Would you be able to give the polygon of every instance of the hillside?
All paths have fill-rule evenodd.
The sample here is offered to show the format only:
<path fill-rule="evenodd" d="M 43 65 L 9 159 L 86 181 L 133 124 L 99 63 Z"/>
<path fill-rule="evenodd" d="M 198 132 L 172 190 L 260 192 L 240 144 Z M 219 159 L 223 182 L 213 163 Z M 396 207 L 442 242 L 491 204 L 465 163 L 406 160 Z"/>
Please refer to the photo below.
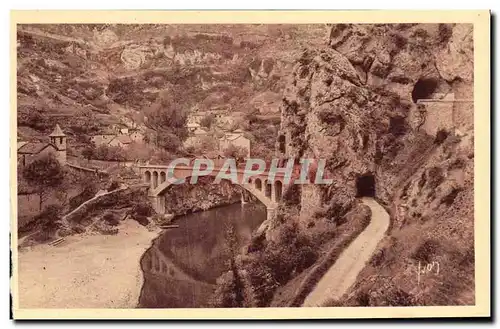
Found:
<path fill-rule="evenodd" d="M 316 159 L 325 159 L 327 176 L 333 179 L 332 185 L 292 185 L 286 189 L 277 216 L 268 223 L 265 234 L 255 237 L 248 251 L 240 258 L 241 277 L 248 290 L 246 304 L 256 306 L 299 306 L 341 253 L 366 226 L 370 211 L 360 203 L 359 197 L 371 197 L 385 208 L 390 217 L 390 226 L 369 261 L 357 276 L 355 282 L 340 299 L 325 295 L 329 289 L 318 292 L 323 295 L 318 300 L 329 300 L 325 306 L 473 305 L 475 300 L 474 281 L 474 197 L 473 56 L 472 25 L 462 24 L 334 24 L 324 45 L 304 48 L 284 89 L 281 111 L 280 148 L 288 157 Z M 230 285 L 221 281 L 221 293 Z"/>
<path fill-rule="evenodd" d="M 388 235 L 368 265 L 359 275 L 356 284 L 339 303 L 358 306 L 409 305 L 435 305 L 474 304 L 474 259 L 473 172 L 474 166 L 473 93 L 473 46 L 471 25 L 435 24 L 347 25 L 332 25 L 328 46 L 306 50 L 294 69 L 292 82 L 286 86 L 282 111 L 282 133 L 287 136 L 289 155 L 319 158 L 326 157 L 329 164 L 327 168 L 335 183 L 328 188 L 304 186 L 301 194 L 299 222 L 306 232 L 314 215 L 337 222 L 358 203 L 356 197 L 365 195 L 377 198 L 391 213 L 391 225 Z M 417 275 L 418 269 L 438 262 L 441 271 Z"/>
<path fill-rule="evenodd" d="M 141 125 L 144 119 L 144 111 L 156 101 L 161 93 L 166 93 L 184 110 L 199 109 L 200 111 L 219 108 L 246 113 L 259 112 L 264 115 L 278 111 L 286 76 L 291 72 L 293 60 L 302 47 L 313 45 L 324 40 L 325 29 L 323 25 L 303 25 L 297 26 L 275 25 L 203 25 L 65 25 L 18 25 L 18 122 L 21 138 L 28 139 L 46 134 L 57 120 L 74 139 L 99 132 L 114 124 L 126 126 Z"/>

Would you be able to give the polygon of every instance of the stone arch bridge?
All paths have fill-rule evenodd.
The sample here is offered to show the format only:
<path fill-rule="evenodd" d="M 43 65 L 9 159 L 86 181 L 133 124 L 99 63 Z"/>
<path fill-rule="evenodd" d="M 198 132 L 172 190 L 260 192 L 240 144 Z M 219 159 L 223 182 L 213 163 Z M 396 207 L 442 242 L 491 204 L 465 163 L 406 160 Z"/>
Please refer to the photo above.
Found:
<path fill-rule="evenodd" d="M 140 167 L 140 173 L 142 182 L 149 184 L 149 196 L 156 213 L 165 214 L 165 199 L 164 192 L 179 179 L 186 179 L 186 184 L 192 176 L 193 170 L 193 166 L 188 166 L 178 165 L 174 167 L 166 165 L 145 165 Z M 282 196 L 284 187 L 284 173 L 276 173 L 272 183 L 270 180 L 268 171 L 261 174 L 257 174 L 241 169 L 237 169 L 237 185 L 250 193 L 266 206 L 268 219 L 274 216 L 278 203 Z M 221 168 L 215 168 L 212 172 L 206 176 L 216 177 L 219 173 Z M 242 183 L 244 174 L 254 174 L 248 178 L 248 183 Z M 173 177 L 169 178 L 169 173 L 173 173 Z"/>

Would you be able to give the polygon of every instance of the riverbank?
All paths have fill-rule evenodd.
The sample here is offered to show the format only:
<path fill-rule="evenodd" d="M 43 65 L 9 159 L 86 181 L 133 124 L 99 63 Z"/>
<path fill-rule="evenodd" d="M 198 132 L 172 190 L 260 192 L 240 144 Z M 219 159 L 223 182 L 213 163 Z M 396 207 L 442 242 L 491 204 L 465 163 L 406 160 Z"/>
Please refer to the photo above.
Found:
<path fill-rule="evenodd" d="M 18 255 L 19 277 L 19 308 L 136 308 L 143 281 L 143 276 L 140 267 L 140 258 L 151 245 L 154 238 L 159 235 L 159 230 L 150 231 L 132 219 L 128 219 L 119 224 L 119 231 L 117 235 L 84 234 L 65 237 L 64 243 L 56 247 L 48 245 L 38 245 L 24 250 L 20 250 Z"/>

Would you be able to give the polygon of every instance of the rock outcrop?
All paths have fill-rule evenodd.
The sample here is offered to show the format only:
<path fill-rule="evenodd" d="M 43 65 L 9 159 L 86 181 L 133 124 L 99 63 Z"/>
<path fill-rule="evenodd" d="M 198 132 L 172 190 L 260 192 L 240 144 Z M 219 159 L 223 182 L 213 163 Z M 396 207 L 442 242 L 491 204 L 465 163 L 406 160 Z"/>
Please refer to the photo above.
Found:
<path fill-rule="evenodd" d="M 390 233 L 377 256 L 361 274 L 355 286 L 345 298 L 345 303 L 375 305 L 419 305 L 474 304 L 473 281 L 474 277 L 473 194 L 473 63 L 472 25 L 432 24 L 407 24 L 355 25 L 337 24 L 331 26 L 329 43 L 322 48 L 305 49 L 296 64 L 283 96 L 281 133 L 286 136 L 286 155 L 327 160 L 327 171 L 335 183 L 327 188 L 319 186 L 303 186 L 299 204 L 301 228 L 307 230 L 319 209 L 328 208 L 332 217 L 341 217 L 358 202 L 355 198 L 370 193 L 387 206 L 392 218 Z M 439 262 L 447 274 L 429 275 L 417 285 L 417 267 L 428 262 Z"/>

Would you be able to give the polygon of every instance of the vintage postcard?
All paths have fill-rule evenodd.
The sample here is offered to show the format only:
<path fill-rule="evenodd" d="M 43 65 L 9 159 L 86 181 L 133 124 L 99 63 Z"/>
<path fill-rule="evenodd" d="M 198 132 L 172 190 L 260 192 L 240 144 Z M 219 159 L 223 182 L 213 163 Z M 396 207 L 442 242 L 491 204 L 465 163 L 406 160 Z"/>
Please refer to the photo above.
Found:
<path fill-rule="evenodd" d="M 490 13 L 486 11 L 238 11 L 16 11 L 11 13 L 11 58 L 12 104 L 11 143 L 12 207 L 12 310 L 14 319 L 151 319 L 292 319 L 474 317 L 490 317 L 490 55 Z"/>

